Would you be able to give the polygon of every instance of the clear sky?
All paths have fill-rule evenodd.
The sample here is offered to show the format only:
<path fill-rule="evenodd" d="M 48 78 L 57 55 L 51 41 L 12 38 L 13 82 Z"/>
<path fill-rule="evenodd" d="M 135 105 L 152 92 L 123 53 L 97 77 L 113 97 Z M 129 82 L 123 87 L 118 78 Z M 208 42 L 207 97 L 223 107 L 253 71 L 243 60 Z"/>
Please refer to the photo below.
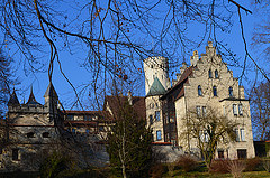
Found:
<path fill-rule="evenodd" d="M 86 70 L 84 66 L 84 62 L 88 54 L 87 48 L 73 50 L 71 54 L 68 50 L 59 50 L 59 57 L 62 63 L 62 68 L 66 75 L 76 88 L 77 86 L 79 92 L 85 83 L 86 85 L 92 82 L 92 73 Z M 31 73 L 25 72 L 25 66 L 23 61 L 21 61 L 17 55 L 13 66 L 18 67 L 18 70 L 14 68 L 15 74 L 18 78 L 20 84 L 16 85 L 18 97 L 21 102 L 28 99 L 31 83 L 34 87 L 34 92 L 37 102 L 44 103 L 44 98 L 43 98 L 48 82 L 47 72 Z M 227 35 L 218 31 L 217 32 L 218 40 L 222 40 L 228 47 L 232 49 L 240 60 L 240 64 L 243 64 L 244 55 L 245 53 L 243 40 L 241 34 L 241 30 L 238 16 L 234 13 L 233 18 L 233 26 L 231 32 Z M 71 105 L 75 100 L 75 96 L 72 87 L 69 85 L 61 74 L 59 69 L 59 65 L 55 61 L 53 81 L 55 88 L 60 100 L 65 105 L 66 109 L 70 109 Z M 257 23 L 261 23 L 262 16 L 256 16 L 256 13 L 246 15 L 246 13 L 242 12 L 244 32 L 249 52 L 257 59 L 261 56 L 255 50 L 251 48 L 253 30 Z M 250 88 L 250 82 L 254 80 L 255 76 L 255 67 L 251 63 L 249 58 L 248 60 L 248 66 L 246 76 L 242 81 L 246 89 Z M 199 39 L 197 35 L 202 35 L 204 29 L 200 26 L 193 24 L 186 33 L 195 39 Z M 241 76 L 242 72 L 242 67 L 227 66 L 234 72 L 234 76 L 237 77 Z M 200 54 L 205 53 L 205 47 L 207 43 L 206 39 L 198 48 L 194 47 L 194 50 L 198 50 Z M 140 95 L 144 95 L 144 81 L 141 77 L 142 81 L 135 94 Z M 94 92 L 90 90 L 84 93 L 83 97 L 84 103 L 91 102 L 88 97 Z M 244 7 L 253 10 L 251 1 L 239 1 Z M 193 54 L 191 49 L 190 51 L 186 51 L 186 59 L 189 64 L 189 56 Z M 265 61 L 261 60 L 259 63 L 266 69 L 268 68 L 268 64 L 266 65 Z M 49 54 L 43 57 L 43 61 L 49 60 L 50 56 Z M 182 63 L 182 56 L 179 56 L 179 65 Z M 133 37 L 139 39 L 143 36 L 137 35 Z M 175 71 L 179 71 L 179 67 L 172 70 Z M 224 61 L 229 64 L 233 61 Z M 231 8 L 235 10 L 236 6 L 232 6 Z M 49 51 L 51 47 L 47 46 L 47 50 Z M 142 66 L 142 63 L 135 67 Z M 10 52 L 14 52 L 11 48 Z M 149 35 L 149 40 L 152 40 Z M 65 5 L 66 8 L 69 5 Z M 153 43 L 158 44 L 155 41 Z M 109 27 L 107 30 L 110 31 Z"/>

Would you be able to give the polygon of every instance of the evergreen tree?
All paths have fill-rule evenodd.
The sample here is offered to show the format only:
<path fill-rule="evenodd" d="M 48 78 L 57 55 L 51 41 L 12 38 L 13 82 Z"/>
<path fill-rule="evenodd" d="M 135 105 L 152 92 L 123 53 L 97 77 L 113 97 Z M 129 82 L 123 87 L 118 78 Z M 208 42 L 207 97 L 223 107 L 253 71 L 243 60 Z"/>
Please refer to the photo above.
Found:
<path fill-rule="evenodd" d="M 152 139 L 152 134 L 150 128 L 145 128 L 145 122 L 144 118 L 139 118 L 137 114 L 134 112 L 133 107 L 126 102 L 119 111 L 117 117 L 117 121 L 115 125 L 111 129 L 111 133 L 108 134 L 108 147 L 107 149 L 110 157 L 111 169 L 113 174 L 118 176 L 129 177 L 147 177 L 148 170 L 151 166 L 152 162 L 152 149 L 151 145 Z"/>

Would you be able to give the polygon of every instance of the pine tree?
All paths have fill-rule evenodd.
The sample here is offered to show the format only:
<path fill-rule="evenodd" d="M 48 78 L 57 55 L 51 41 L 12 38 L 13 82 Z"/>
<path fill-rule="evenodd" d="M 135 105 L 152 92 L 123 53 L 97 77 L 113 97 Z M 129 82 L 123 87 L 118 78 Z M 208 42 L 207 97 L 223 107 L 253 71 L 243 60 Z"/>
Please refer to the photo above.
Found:
<path fill-rule="evenodd" d="M 145 122 L 144 118 L 139 118 L 137 114 L 134 112 L 133 107 L 126 102 L 120 110 L 119 110 L 116 124 L 111 128 L 111 132 L 108 136 L 108 148 L 107 148 L 110 158 L 111 169 L 113 174 L 118 176 L 127 177 L 147 177 L 148 170 L 151 166 L 152 162 L 152 150 L 151 146 L 152 138 L 152 134 L 150 128 L 145 128 Z"/>

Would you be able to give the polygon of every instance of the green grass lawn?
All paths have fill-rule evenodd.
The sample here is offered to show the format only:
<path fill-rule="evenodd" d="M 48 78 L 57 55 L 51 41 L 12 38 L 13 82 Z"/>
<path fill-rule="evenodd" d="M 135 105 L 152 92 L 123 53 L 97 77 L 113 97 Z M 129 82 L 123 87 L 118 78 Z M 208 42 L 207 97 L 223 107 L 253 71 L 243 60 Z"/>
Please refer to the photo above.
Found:
<path fill-rule="evenodd" d="M 207 172 L 200 172 L 196 171 L 190 172 L 186 172 L 179 170 L 175 170 L 173 176 L 175 178 L 232 178 L 234 177 L 230 174 L 210 174 Z M 270 178 L 270 173 L 266 171 L 252 171 L 250 172 L 243 172 L 243 177 L 246 178 Z M 168 172 L 162 177 L 167 178 L 165 177 L 169 178 L 170 177 L 168 173 Z"/>

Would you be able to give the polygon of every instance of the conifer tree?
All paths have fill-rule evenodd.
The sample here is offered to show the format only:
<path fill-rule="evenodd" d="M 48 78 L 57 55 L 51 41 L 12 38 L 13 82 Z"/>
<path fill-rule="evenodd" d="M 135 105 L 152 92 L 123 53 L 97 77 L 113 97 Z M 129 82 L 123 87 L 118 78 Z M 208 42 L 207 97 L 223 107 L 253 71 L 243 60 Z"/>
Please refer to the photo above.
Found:
<path fill-rule="evenodd" d="M 145 122 L 144 118 L 139 118 L 137 114 L 134 112 L 133 107 L 126 102 L 120 110 L 119 110 L 116 124 L 111 128 L 111 132 L 108 136 L 108 151 L 110 158 L 111 170 L 114 175 L 121 176 L 125 178 L 134 177 L 147 177 L 147 173 L 152 163 L 152 150 L 151 146 L 152 138 L 152 134 L 150 128 L 145 128 Z"/>

